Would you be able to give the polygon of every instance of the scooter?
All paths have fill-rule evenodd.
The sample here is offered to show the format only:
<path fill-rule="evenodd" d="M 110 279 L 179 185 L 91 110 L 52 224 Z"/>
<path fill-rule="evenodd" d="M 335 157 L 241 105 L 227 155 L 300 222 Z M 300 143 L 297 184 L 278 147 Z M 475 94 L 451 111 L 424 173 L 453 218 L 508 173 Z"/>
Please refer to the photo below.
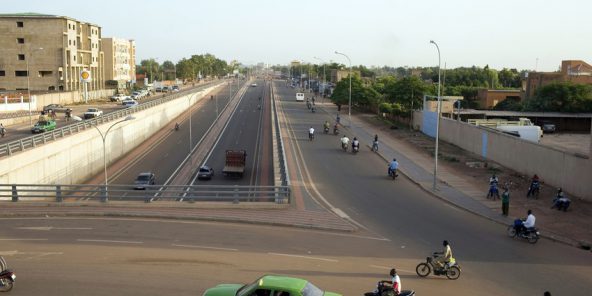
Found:
<path fill-rule="evenodd" d="M 426 262 L 423 262 L 417 265 L 416 270 L 417 275 L 421 277 L 425 277 L 432 273 L 438 276 L 446 276 L 448 279 L 455 280 L 459 278 L 461 273 L 461 268 L 452 257 L 452 260 L 443 267 L 438 266 L 434 260 L 441 255 L 437 253 L 433 253 L 432 256 L 426 258 Z"/>
<path fill-rule="evenodd" d="M 314 133 L 309 133 L 309 139 L 311 142 L 314 138 Z"/>
<path fill-rule="evenodd" d="M 352 152 L 353 154 L 357 154 L 359 151 L 359 145 L 352 145 Z"/>
<path fill-rule="evenodd" d="M 325 126 L 324 129 L 324 133 L 327 134 L 329 133 L 329 127 Z"/>
<path fill-rule="evenodd" d="M 334 127 L 333 129 L 333 133 L 334 135 L 338 135 L 339 133 L 339 131 L 337 127 Z"/>
<path fill-rule="evenodd" d="M 387 286 L 386 287 L 382 281 L 378 281 L 376 289 L 372 292 L 367 292 L 363 295 L 366 296 L 394 296 L 396 295 L 392 287 Z M 416 293 L 412 290 L 403 290 L 397 295 L 402 296 L 412 296 Z"/>
<path fill-rule="evenodd" d="M 344 143 L 341 144 L 341 145 L 344 152 L 347 152 L 348 148 L 348 144 Z"/>
<path fill-rule="evenodd" d="M 0 266 L 2 270 L 0 273 L 0 292 L 7 292 L 11 290 L 12 290 L 16 277 L 15 273 L 7 268 L 7 265 L 3 257 L 0 256 Z"/>
<path fill-rule="evenodd" d="M 388 171 L 389 178 L 390 176 L 393 180 L 397 179 L 395 178 L 398 177 L 398 174 L 396 174 L 396 170 L 391 170 L 389 166 Z"/>

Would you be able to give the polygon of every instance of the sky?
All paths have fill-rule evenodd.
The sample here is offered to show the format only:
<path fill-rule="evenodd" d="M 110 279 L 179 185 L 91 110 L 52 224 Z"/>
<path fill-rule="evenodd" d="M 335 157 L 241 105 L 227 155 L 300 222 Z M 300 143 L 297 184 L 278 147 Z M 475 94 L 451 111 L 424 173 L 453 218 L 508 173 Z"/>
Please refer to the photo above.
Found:
<path fill-rule="evenodd" d="M 137 61 L 156 57 L 160 63 L 166 60 L 177 61 L 195 54 L 210 53 L 224 60 L 237 60 L 244 64 L 287 64 L 291 61 L 298 60 L 308 63 L 336 62 L 348 65 L 347 59 L 333 52 L 338 51 L 348 55 L 353 65 L 426 67 L 438 65 L 438 50 L 429 40 L 434 40 L 439 46 L 442 67 L 451 68 L 489 65 L 493 69 L 514 68 L 521 70 L 556 71 L 563 60 L 576 59 L 592 63 L 592 19 L 588 16 L 592 8 L 592 0 L 550 0 L 542 1 L 508 0 L 487 1 L 475 0 L 300 0 L 289 1 L 281 0 L 160 0 L 104 0 L 87 2 L 64 0 L 0 0 L 4 13 L 33 12 L 66 16 L 102 26 L 102 37 L 116 37 L 136 40 Z"/>

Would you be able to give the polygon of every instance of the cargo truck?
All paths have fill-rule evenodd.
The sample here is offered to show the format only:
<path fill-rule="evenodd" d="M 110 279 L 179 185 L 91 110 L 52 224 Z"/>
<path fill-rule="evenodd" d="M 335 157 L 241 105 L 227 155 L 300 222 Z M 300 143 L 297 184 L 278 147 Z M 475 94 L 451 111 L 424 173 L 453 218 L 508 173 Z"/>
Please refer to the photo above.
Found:
<path fill-rule="evenodd" d="M 246 150 L 226 150 L 226 154 L 225 165 L 223 169 L 223 174 L 226 176 L 233 176 L 242 177 L 245 169 L 246 157 Z"/>

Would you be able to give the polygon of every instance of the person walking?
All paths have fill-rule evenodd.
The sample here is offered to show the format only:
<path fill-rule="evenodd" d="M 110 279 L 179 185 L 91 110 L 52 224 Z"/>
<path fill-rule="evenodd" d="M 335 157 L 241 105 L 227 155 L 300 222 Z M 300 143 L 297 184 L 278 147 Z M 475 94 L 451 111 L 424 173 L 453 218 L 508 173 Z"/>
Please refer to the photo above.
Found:
<path fill-rule="evenodd" d="M 510 195 L 508 187 L 506 187 L 508 186 L 504 187 L 504 191 L 502 194 L 501 200 L 502 204 L 502 215 L 507 216 L 508 216 L 509 212 L 509 209 Z"/>

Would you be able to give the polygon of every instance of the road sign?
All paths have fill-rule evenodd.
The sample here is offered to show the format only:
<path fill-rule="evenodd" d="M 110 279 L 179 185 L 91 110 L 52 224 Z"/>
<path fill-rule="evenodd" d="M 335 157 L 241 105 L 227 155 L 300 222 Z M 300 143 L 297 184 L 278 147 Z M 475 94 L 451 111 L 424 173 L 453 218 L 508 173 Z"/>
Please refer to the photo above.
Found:
<path fill-rule="evenodd" d="M 80 80 L 83 82 L 90 82 L 91 80 L 91 73 L 90 71 L 85 69 L 80 71 Z"/>

